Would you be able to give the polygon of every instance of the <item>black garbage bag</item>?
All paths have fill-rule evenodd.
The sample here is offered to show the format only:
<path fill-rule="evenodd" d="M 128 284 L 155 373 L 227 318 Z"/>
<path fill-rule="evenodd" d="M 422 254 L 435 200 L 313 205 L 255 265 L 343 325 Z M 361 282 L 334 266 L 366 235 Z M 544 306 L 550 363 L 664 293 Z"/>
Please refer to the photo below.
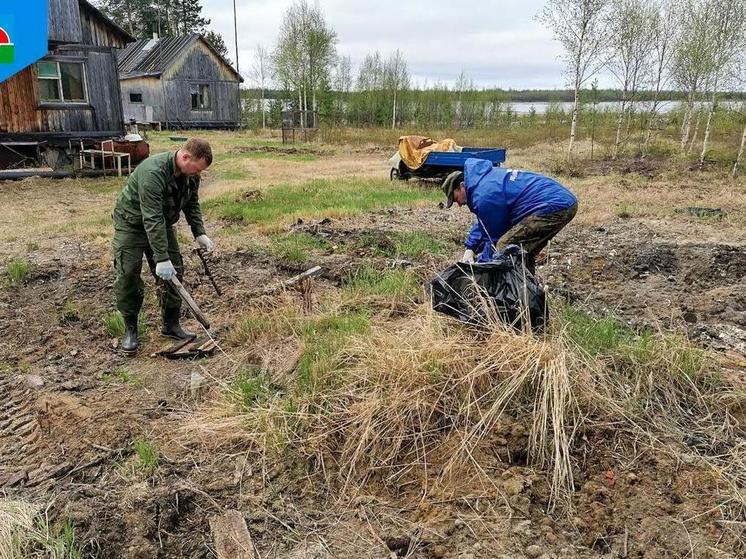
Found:
<path fill-rule="evenodd" d="M 431 283 L 431 295 L 433 308 L 437 311 L 456 318 L 463 322 L 474 325 L 483 325 L 490 316 L 498 316 L 507 324 L 519 330 L 524 328 L 523 320 L 528 315 L 532 330 L 541 332 L 548 318 L 548 312 L 544 290 L 533 275 L 523 265 L 525 254 L 518 246 L 510 245 L 489 262 L 481 263 L 457 263 L 450 266 L 433 279 Z"/>

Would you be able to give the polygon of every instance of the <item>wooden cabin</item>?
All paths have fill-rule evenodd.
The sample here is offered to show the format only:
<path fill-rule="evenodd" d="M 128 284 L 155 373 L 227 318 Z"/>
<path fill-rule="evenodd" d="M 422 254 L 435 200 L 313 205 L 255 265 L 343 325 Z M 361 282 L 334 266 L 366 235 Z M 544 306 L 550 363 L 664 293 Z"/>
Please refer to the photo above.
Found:
<path fill-rule="evenodd" d="M 48 146 L 68 146 L 71 140 L 119 137 L 125 133 L 117 66 L 117 51 L 135 39 L 114 23 L 86 0 L 49 0 L 48 18 L 49 24 L 49 52 L 43 59 L 0 84 L 0 168 L 27 164 L 22 160 L 40 156 Z"/>
<path fill-rule="evenodd" d="M 119 67 L 124 114 L 126 122 L 158 123 L 164 128 L 178 129 L 189 128 L 237 128 L 240 121 L 239 87 L 242 80 L 240 75 L 200 34 L 191 34 L 183 36 L 167 37 L 139 40 L 129 45 L 119 53 Z"/>

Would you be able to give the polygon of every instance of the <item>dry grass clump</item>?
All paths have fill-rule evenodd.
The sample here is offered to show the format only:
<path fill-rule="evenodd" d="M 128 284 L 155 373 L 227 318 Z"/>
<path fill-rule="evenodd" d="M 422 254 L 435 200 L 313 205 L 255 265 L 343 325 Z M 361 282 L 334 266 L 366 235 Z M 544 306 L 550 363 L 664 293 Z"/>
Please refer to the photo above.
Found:
<path fill-rule="evenodd" d="M 75 538 L 74 528 L 71 522 L 66 519 L 60 524 L 56 526 L 52 526 L 47 515 L 38 506 L 22 500 L 3 498 L 0 502 L 0 559 L 81 559 L 82 555 Z"/>
<path fill-rule="evenodd" d="M 476 340 L 474 331 L 421 309 L 408 318 L 388 326 L 373 326 L 338 347 L 333 364 L 316 372 L 315 386 L 323 386 L 324 390 L 278 390 L 253 399 L 250 409 L 240 404 L 242 398 L 230 398 L 204 412 L 189 429 L 202 432 L 212 444 L 249 446 L 264 454 L 288 447 L 305 459 L 313 458 L 323 469 L 329 482 L 341 482 L 344 488 L 363 483 L 378 472 L 393 476 L 420 466 L 426 470 L 445 435 L 457 432 L 462 442 L 446 463 L 431 464 L 428 469 L 443 478 L 465 465 L 480 469 L 472 457 L 474 449 L 484 441 L 503 413 L 531 416 L 529 460 L 540 466 L 552 468 L 556 500 L 573 488 L 570 452 L 572 437 L 585 415 L 601 404 L 603 390 L 588 360 L 570 352 L 559 337 L 540 338 L 516 333 L 497 322 Z M 334 467 L 324 466 L 331 458 Z"/>
<path fill-rule="evenodd" d="M 347 316 L 314 318 L 302 330 L 301 342 L 313 365 L 299 360 L 294 384 L 274 382 L 271 371 L 257 371 L 255 380 L 246 377 L 222 399 L 197 415 L 187 431 L 200 434 L 210 448 L 252 448 L 260 457 L 312 465 L 341 495 L 374 479 L 394 480 L 406 475 L 420 476 L 428 484 L 447 483 L 470 471 L 490 483 L 479 457 L 488 451 L 502 417 L 528 427 L 527 463 L 548 471 L 551 505 L 566 504 L 573 490 L 574 440 L 580 428 L 590 429 L 597 422 L 670 451 L 699 457 L 717 469 L 737 493 L 746 475 L 742 451 L 725 455 L 698 449 L 686 440 L 687 433 L 701 433 L 710 446 L 735 440 L 736 426 L 728 421 L 728 402 L 740 401 L 713 372 L 706 354 L 669 335 L 633 332 L 612 319 L 598 319 L 572 309 L 558 314 L 546 335 L 536 336 L 509 329 L 493 316 L 478 331 L 434 313 L 422 305 L 402 319 L 381 324 Z"/>
<path fill-rule="evenodd" d="M 32 531 L 34 525 L 34 521 L 37 511 L 37 507 L 29 503 L 23 501 L 7 499 L 0 499 L 0 559 L 15 559 L 21 556 L 20 541 L 24 532 Z"/>

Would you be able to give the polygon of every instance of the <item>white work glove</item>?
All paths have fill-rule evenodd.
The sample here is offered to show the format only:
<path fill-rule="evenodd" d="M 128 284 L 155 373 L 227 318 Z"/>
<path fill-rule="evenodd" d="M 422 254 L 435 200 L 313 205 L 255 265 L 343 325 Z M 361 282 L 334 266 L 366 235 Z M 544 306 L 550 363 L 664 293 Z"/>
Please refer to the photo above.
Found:
<path fill-rule="evenodd" d="M 210 238 L 203 234 L 198 236 L 195 240 L 206 253 L 212 252 L 214 245 L 213 241 Z"/>
<path fill-rule="evenodd" d="M 461 262 L 468 263 L 474 263 L 474 258 L 475 254 L 473 250 L 467 249 L 464 253 L 462 257 Z"/>
<path fill-rule="evenodd" d="M 156 265 L 156 275 L 160 278 L 167 281 L 171 280 L 172 278 L 176 276 L 176 270 L 171 261 L 167 260 L 168 261 L 158 262 Z"/>

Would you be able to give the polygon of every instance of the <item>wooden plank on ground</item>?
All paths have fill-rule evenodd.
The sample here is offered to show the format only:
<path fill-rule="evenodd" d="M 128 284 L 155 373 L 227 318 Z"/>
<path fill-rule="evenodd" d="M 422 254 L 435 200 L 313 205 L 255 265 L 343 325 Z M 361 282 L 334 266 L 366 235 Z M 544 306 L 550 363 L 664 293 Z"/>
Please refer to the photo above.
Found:
<path fill-rule="evenodd" d="M 217 515 L 210 518 L 209 523 L 215 547 L 215 551 L 218 559 L 257 559 L 252 540 L 243 516 L 237 510 L 230 510 L 222 515 Z"/>

